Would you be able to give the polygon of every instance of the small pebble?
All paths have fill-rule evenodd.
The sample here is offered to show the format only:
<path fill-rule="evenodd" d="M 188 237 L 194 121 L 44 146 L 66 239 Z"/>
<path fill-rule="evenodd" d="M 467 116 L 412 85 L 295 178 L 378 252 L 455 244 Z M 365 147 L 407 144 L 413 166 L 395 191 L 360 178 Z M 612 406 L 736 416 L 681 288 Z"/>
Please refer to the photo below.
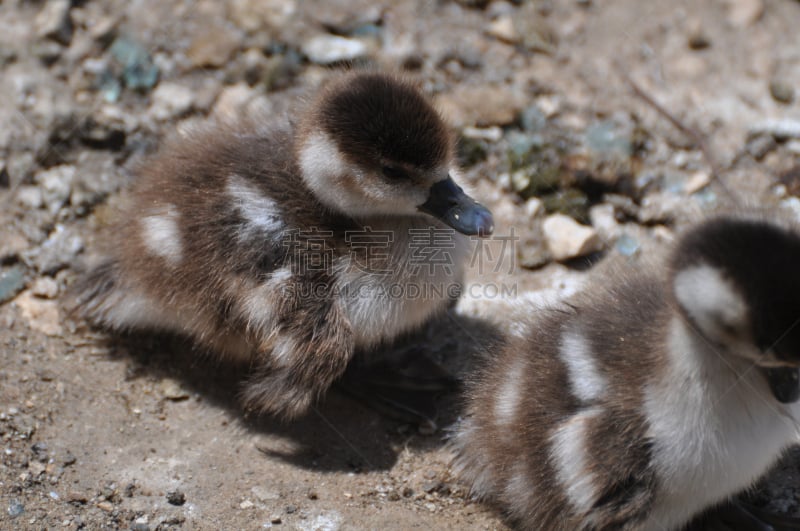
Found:
<path fill-rule="evenodd" d="M 615 245 L 615 246 L 619 253 L 623 255 L 628 257 L 633 256 L 638 253 L 641 247 L 638 241 L 627 233 L 625 233 L 620 236 Z"/>
<path fill-rule="evenodd" d="M 44 205 L 44 201 L 42 191 L 39 186 L 23 185 L 16 190 L 15 201 L 22 206 L 32 210 L 39 209 Z"/>
<path fill-rule="evenodd" d="M 368 51 L 367 47 L 362 41 L 333 35 L 321 35 L 308 40 L 302 47 L 302 51 L 312 62 L 325 65 L 345 61 L 351 61 L 365 57 Z"/>
<path fill-rule="evenodd" d="M 251 491 L 256 498 L 260 501 L 264 502 L 265 501 L 278 500 L 280 497 L 280 492 L 268 489 L 262 486 L 257 486 L 251 487 Z"/>
<path fill-rule="evenodd" d="M 181 386 L 180 382 L 171 378 L 164 378 L 160 384 L 162 395 L 169 400 L 178 401 L 184 400 L 190 397 L 190 393 Z"/>
<path fill-rule="evenodd" d="M 110 48 L 110 52 L 116 61 L 122 65 L 123 69 L 122 78 L 126 87 L 135 90 L 149 90 L 157 83 L 159 74 L 159 69 L 154 63 L 147 49 L 135 40 L 122 36 L 115 39 Z"/>
<path fill-rule="evenodd" d="M 189 87 L 176 83 L 166 82 L 159 84 L 157 88 L 153 91 L 151 98 L 152 103 L 149 111 L 152 116 L 158 120 L 168 120 L 183 116 L 191 110 L 194 103 L 194 93 Z"/>
<path fill-rule="evenodd" d="M 186 496 L 181 490 L 177 490 L 167 492 L 166 497 L 167 501 L 172 505 L 178 506 L 182 506 L 186 501 Z"/>
<path fill-rule="evenodd" d="M 19 266 L 14 266 L 4 270 L 0 270 L 0 304 L 1 304 L 15 297 L 25 286 L 24 269 Z"/>
<path fill-rule="evenodd" d="M 509 43 L 517 43 L 520 38 L 514 26 L 514 19 L 509 15 L 502 15 L 490 23 L 487 29 L 488 34 L 502 41 Z"/>
<path fill-rule="evenodd" d="M 601 249 L 601 243 L 598 233 L 594 228 L 580 224 L 570 217 L 562 214 L 555 214 L 546 218 L 542 226 L 544 235 L 547 245 L 555 260 L 560 261 L 587 255 Z"/>
<path fill-rule="evenodd" d="M 18 517 L 24 513 L 24 505 L 15 500 L 10 503 L 7 509 L 7 513 L 12 519 Z"/>
<path fill-rule="evenodd" d="M 84 493 L 76 491 L 69 491 L 66 496 L 66 501 L 69 503 L 83 504 L 87 503 L 88 499 Z"/>
<path fill-rule="evenodd" d="M 689 20 L 687 32 L 688 36 L 687 43 L 690 49 L 695 50 L 700 50 L 708 48 L 711 43 L 709 38 L 704 29 L 700 20 Z"/>
<path fill-rule="evenodd" d="M 59 289 L 58 283 L 51 277 L 39 277 L 34 283 L 31 289 L 32 293 L 36 296 L 49 299 L 53 299 L 58 295 Z"/>
<path fill-rule="evenodd" d="M 239 504 L 239 508 L 245 510 L 249 509 L 253 507 L 254 507 L 254 503 L 252 501 L 248 500 L 244 500 Z"/>
<path fill-rule="evenodd" d="M 16 297 L 15 302 L 20 309 L 23 317 L 27 321 L 29 328 L 51 336 L 55 336 L 62 333 L 62 328 L 60 322 L 60 317 L 57 302 L 44 300 L 34 297 L 29 290 Z"/>
<path fill-rule="evenodd" d="M 423 491 L 427 493 L 431 493 L 439 489 L 441 485 L 440 481 L 433 480 L 435 481 L 429 481 L 424 483 L 422 487 Z"/>
<path fill-rule="evenodd" d="M 795 95 L 794 92 L 794 87 L 790 84 L 779 80 L 775 80 L 770 83 L 769 87 L 770 93 L 774 100 L 780 103 L 787 104 L 791 104 L 794 100 Z"/>
<path fill-rule="evenodd" d="M 684 189 L 687 194 L 692 194 L 701 190 L 711 183 L 711 174 L 705 171 L 697 171 L 684 183 Z"/>
<path fill-rule="evenodd" d="M 766 155 L 777 147 L 777 143 L 771 134 L 757 134 L 748 139 L 745 145 L 745 151 L 749 154 L 756 160 L 762 160 Z"/>
<path fill-rule="evenodd" d="M 43 200 L 48 210 L 51 214 L 55 214 L 68 202 L 75 173 L 75 167 L 71 165 L 60 165 L 38 173 L 35 180 L 39 183 L 43 196 Z"/>

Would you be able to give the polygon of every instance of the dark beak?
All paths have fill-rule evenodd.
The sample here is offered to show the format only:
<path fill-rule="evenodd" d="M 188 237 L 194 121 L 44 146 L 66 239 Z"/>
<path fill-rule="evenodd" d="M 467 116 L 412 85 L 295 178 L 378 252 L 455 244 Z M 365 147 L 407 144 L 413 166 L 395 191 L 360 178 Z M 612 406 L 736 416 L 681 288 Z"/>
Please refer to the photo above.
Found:
<path fill-rule="evenodd" d="M 792 403 L 800 399 L 800 368 L 794 367 L 779 367 L 777 368 L 764 368 L 762 369 L 768 381 L 771 390 L 776 399 L 782 403 Z"/>
<path fill-rule="evenodd" d="M 494 229 L 493 217 L 489 210 L 470 197 L 449 177 L 434 184 L 430 189 L 428 200 L 417 209 L 433 216 L 462 234 L 486 236 L 490 235 Z"/>

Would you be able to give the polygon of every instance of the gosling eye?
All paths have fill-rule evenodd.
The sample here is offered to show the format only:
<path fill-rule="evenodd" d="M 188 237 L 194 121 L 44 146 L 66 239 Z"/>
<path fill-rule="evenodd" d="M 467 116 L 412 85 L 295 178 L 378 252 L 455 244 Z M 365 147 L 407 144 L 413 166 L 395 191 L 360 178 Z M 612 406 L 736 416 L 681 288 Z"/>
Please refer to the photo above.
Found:
<path fill-rule="evenodd" d="M 401 168 L 394 166 L 382 166 L 381 170 L 383 174 L 387 179 L 394 180 L 400 180 L 407 179 L 408 175 L 406 171 Z"/>

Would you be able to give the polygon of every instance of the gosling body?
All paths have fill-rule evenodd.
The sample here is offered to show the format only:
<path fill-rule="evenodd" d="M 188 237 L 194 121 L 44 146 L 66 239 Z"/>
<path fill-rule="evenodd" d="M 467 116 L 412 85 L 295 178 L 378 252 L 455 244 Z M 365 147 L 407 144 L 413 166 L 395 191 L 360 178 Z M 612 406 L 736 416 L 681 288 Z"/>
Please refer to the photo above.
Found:
<path fill-rule="evenodd" d="M 794 271 L 800 257 L 800 232 L 795 225 L 754 213 L 710 219 L 686 231 L 673 250 L 667 265 L 645 272 L 622 268 L 609 280 L 531 317 L 523 335 L 512 338 L 496 359 L 491 360 L 467 390 L 468 415 L 455 434 L 456 468 L 478 497 L 493 501 L 521 529 L 680 529 L 699 513 L 734 496 L 760 478 L 788 446 L 799 441 L 800 406 L 797 402 L 800 331 L 795 326 L 800 318 L 800 281 Z"/>

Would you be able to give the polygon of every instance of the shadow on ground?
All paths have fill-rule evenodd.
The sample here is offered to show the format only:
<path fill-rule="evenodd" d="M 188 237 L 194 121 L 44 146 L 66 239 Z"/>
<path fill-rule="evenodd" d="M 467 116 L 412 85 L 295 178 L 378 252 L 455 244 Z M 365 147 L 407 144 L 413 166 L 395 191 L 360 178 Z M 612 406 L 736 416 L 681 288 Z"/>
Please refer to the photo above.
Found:
<path fill-rule="evenodd" d="M 241 384 L 251 375 L 249 366 L 219 360 L 181 336 L 141 332 L 122 335 L 103 335 L 110 358 L 128 362 L 126 379 L 151 378 L 159 380 L 165 378 L 176 379 L 189 393 L 200 395 L 204 401 L 236 418 L 246 431 L 291 441 L 290 450 L 258 447 L 265 455 L 309 470 L 333 472 L 340 471 L 359 473 L 392 469 L 403 448 L 432 450 L 444 444 L 447 430 L 460 416 L 459 382 L 477 364 L 491 355 L 502 340 L 500 333 L 490 325 L 482 321 L 448 312 L 422 329 L 376 351 L 357 355 L 348 371 L 347 385 L 338 384 L 305 415 L 292 421 L 282 421 L 270 416 L 253 414 L 244 410 L 238 400 Z M 420 360 L 419 368 L 410 371 L 424 372 L 435 366 L 453 385 L 448 390 L 418 391 L 418 402 L 433 401 L 425 405 L 435 420 L 436 430 L 375 404 L 369 392 L 353 392 L 353 376 L 358 377 L 364 365 L 380 365 L 383 376 L 387 367 L 401 366 L 406 370 Z"/>

